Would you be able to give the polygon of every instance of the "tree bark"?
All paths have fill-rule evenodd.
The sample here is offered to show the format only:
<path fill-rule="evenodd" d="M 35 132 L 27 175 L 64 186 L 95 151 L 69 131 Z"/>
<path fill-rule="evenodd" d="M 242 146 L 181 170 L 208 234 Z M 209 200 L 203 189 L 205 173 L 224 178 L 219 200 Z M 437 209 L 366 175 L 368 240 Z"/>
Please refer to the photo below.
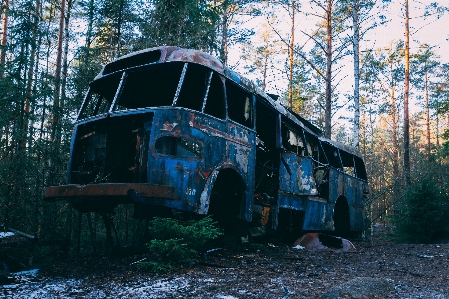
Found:
<path fill-rule="evenodd" d="M 29 117 L 31 110 L 31 106 L 30 102 L 32 94 L 33 82 L 35 58 L 36 58 L 37 46 L 37 34 L 39 21 L 40 5 L 40 0 L 37 0 L 35 4 L 35 8 L 33 16 L 33 24 L 31 44 L 30 65 L 28 72 L 27 84 L 27 88 L 24 109 L 24 115 L 23 128 L 24 132 L 22 137 L 21 146 L 23 150 L 26 146 L 27 138 L 29 126 Z"/>
<path fill-rule="evenodd" d="M 223 4 L 222 26 L 222 30 L 221 51 L 221 59 L 223 64 L 227 66 L 228 52 L 228 10 L 227 12 L 228 6 L 228 2 L 229 1 L 225 0 Z"/>
<path fill-rule="evenodd" d="M 63 36 L 64 30 L 65 8 L 66 0 L 61 0 L 60 13 L 59 28 L 58 39 L 57 56 L 56 60 L 55 83 L 55 87 L 53 104 L 52 127 L 52 140 L 57 142 L 60 138 L 59 130 L 60 104 L 60 96 L 61 74 L 62 58 Z"/>
<path fill-rule="evenodd" d="M 67 5 L 67 12 L 65 20 L 64 35 L 64 41 L 63 60 L 62 65 L 61 88 L 61 108 L 64 108 L 65 103 L 64 103 L 66 96 L 66 90 L 67 78 L 68 68 L 69 36 L 69 26 L 71 14 L 71 9 L 73 4 L 73 0 L 68 0 Z"/>
<path fill-rule="evenodd" d="M 395 95 L 395 86 L 391 86 L 391 104 L 390 113 L 392 121 L 392 133 L 393 153 L 393 157 L 392 161 L 393 165 L 393 174 L 394 178 L 393 179 L 394 185 L 396 185 L 396 180 L 399 176 L 399 146 L 397 129 L 398 123 L 396 110 Z"/>
<path fill-rule="evenodd" d="M 353 39 L 353 47 L 354 69 L 354 110 L 353 133 L 353 145 L 355 148 L 359 148 L 359 121 L 360 117 L 359 96 L 360 69 L 359 62 L 359 22 L 358 18 L 359 6 L 359 0 L 353 0 L 353 28 L 354 32 Z"/>
<path fill-rule="evenodd" d="M 426 147 L 428 159 L 430 159 L 431 153 L 431 141 L 430 122 L 430 112 L 429 101 L 428 82 L 428 74 L 427 67 L 426 65 L 425 76 L 425 91 L 426 111 L 426 127 L 427 147 Z"/>
<path fill-rule="evenodd" d="M 9 7 L 9 0 L 4 0 L 3 3 L 3 8 L 2 29 L 2 36 L 0 46 L 0 51 L 1 49 L 0 56 L 0 78 L 4 78 L 4 70 L 6 62 L 6 51 L 7 35 Z"/>
<path fill-rule="evenodd" d="M 292 0 L 291 5 L 292 10 L 291 15 L 291 36 L 289 48 L 289 107 L 293 109 L 293 65 L 294 61 L 293 57 L 294 49 L 294 43 L 295 23 L 295 0 Z"/>
<path fill-rule="evenodd" d="M 409 62 L 409 9 L 408 0 L 405 0 L 405 71 L 404 94 L 404 122 L 403 126 L 404 144 L 404 170 L 405 182 L 407 186 L 411 185 L 410 162 L 410 147 L 409 124 Z"/>
<path fill-rule="evenodd" d="M 327 38 L 326 61 L 326 77 L 325 81 L 326 85 L 325 104 L 325 114 L 324 135 L 325 137 L 331 139 L 331 120 L 332 114 L 331 110 L 332 106 L 331 81 L 332 77 L 332 68 L 331 70 L 332 62 L 332 28 L 331 24 L 332 14 L 332 0 L 328 0 L 327 5 Z"/>

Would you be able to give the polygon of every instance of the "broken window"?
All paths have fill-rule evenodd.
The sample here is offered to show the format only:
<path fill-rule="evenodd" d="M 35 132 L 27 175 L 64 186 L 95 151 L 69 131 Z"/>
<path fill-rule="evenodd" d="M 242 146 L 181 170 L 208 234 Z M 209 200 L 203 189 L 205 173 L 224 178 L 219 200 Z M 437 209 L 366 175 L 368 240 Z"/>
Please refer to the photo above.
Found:
<path fill-rule="evenodd" d="M 221 78 L 218 74 L 214 72 L 211 79 L 204 109 L 204 112 L 212 116 L 222 119 L 224 119 L 226 115 L 225 114 L 224 90 L 223 82 Z"/>
<path fill-rule="evenodd" d="M 253 128 L 253 98 L 252 94 L 246 91 L 237 85 L 228 80 L 226 83 L 226 90 L 228 109 L 228 115 L 230 119 L 250 128 Z"/>
<path fill-rule="evenodd" d="M 176 156 L 177 157 L 184 158 L 201 157 L 202 155 L 203 149 L 201 145 L 195 142 L 186 139 L 181 137 L 167 136 L 162 136 L 156 140 L 155 144 L 155 148 L 156 152 L 162 155 Z"/>
<path fill-rule="evenodd" d="M 303 133 L 301 128 L 297 129 L 294 129 L 286 123 L 282 122 L 282 144 L 284 148 L 285 149 L 290 152 L 292 152 L 298 155 L 302 156 L 306 156 L 305 144 L 303 138 Z"/>
<path fill-rule="evenodd" d="M 278 113 L 270 106 L 266 103 L 264 99 L 258 97 L 256 103 L 256 130 L 257 134 L 256 141 L 256 170 L 255 174 L 256 190 L 255 192 L 261 194 L 266 194 L 270 197 L 275 198 L 279 187 L 279 175 L 280 155 L 276 148 L 277 138 L 279 135 L 277 131 Z"/>
<path fill-rule="evenodd" d="M 322 145 L 330 166 L 331 166 L 340 170 L 342 170 L 342 166 L 339 151 L 339 149 L 335 147 L 328 143 L 324 142 L 323 141 Z"/>
<path fill-rule="evenodd" d="M 340 151 L 340 155 L 343 166 L 344 172 L 349 175 L 356 176 L 354 165 L 354 157 L 353 155 L 341 150 Z"/>
<path fill-rule="evenodd" d="M 78 119 L 82 119 L 93 116 L 108 112 L 110 106 L 113 100 L 118 86 L 121 78 L 121 74 L 116 74 L 107 76 L 97 80 L 91 83 L 89 91 Z"/>
<path fill-rule="evenodd" d="M 188 64 L 187 70 L 182 85 L 179 96 L 176 103 L 176 106 L 192 109 L 198 111 L 202 111 L 202 107 L 209 82 L 210 72 L 204 67 L 199 65 L 193 64 Z"/>
<path fill-rule="evenodd" d="M 171 106 L 173 102 L 176 91 L 183 67 L 183 63 L 172 63 L 174 64 L 152 65 L 148 67 L 143 67 L 136 70 L 130 71 L 124 81 L 122 90 L 119 96 L 118 102 L 114 110 L 122 110 L 163 106 Z"/>
<path fill-rule="evenodd" d="M 326 155 L 324 152 L 322 145 L 318 138 L 313 135 L 309 134 L 311 133 L 305 133 L 305 138 L 307 146 L 308 155 L 311 156 L 314 161 L 317 162 L 322 165 L 327 165 L 328 163 Z"/>
<path fill-rule="evenodd" d="M 367 176 L 364 162 L 362 159 L 356 156 L 354 156 L 356 176 L 361 179 L 366 180 L 367 180 Z"/>

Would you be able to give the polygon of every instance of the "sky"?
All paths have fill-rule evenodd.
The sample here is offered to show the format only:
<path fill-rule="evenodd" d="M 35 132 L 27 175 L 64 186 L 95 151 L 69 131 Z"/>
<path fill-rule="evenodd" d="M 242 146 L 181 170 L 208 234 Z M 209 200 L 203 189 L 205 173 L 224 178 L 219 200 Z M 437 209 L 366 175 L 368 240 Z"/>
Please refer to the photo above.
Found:
<path fill-rule="evenodd" d="M 434 47 L 433 49 L 443 63 L 449 62 L 449 11 L 439 18 L 434 15 L 426 19 L 422 17 L 425 7 L 436 0 L 409 0 L 410 34 L 410 53 L 412 54 L 418 51 L 420 44 L 426 43 Z M 378 11 L 379 14 L 385 15 L 387 23 L 370 30 L 360 44 L 360 50 L 387 47 L 391 41 L 397 41 L 404 38 L 405 29 L 404 20 L 404 0 L 391 0 L 387 9 Z M 344 103 L 348 101 L 344 94 L 353 94 L 353 68 L 352 57 L 348 56 L 344 61 L 344 66 L 342 71 L 336 81 L 341 81 L 337 91 L 340 95 L 340 101 Z M 317 20 L 315 17 L 298 14 L 296 17 L 296 27 L 295 40 L 300 44 L 304 44 L 307 38 L 304 34 L 300 32 L 302 30 L 310 33 L 315 27 Z M 266 91 L 270 93 L 280 94 L 287 89 L 288 83 L 287 77 L 279 73 L 268 73 L 273 78 L 268 78 L 271 82 L 267 87 Z M 241 50 L 238 46 L 230 49 L 230 66 L 239 64 L 236 70 L 250 79 L 255 80 L 257 75 L 247 73 L 239 59 L 239 55 Z M 281 34 L 288 38 L 290 27 L 288 23 L 289 18 L 285 11 L 276 11 L 277 19 L 281 22 L 279 27 Z M 256 33 L 262 28 L 261 24 L 266 21 L 266 17 L 259 17 L 245 23 L 246 26 L 255 28 Z M 348 113 L 348 109 L 343 109 L 335 114 L 332 120 L 338 122 L 340 117 Z M 438 1 L 440 5 L 449 7 L 449 0 Z M 411 98 L 410 103 L 413 110 L 415 104 Z M 306 12 L 309 8 L 303 5 L 302 10 Z M 309 48 L 313 44 L 309 42 Z"/>

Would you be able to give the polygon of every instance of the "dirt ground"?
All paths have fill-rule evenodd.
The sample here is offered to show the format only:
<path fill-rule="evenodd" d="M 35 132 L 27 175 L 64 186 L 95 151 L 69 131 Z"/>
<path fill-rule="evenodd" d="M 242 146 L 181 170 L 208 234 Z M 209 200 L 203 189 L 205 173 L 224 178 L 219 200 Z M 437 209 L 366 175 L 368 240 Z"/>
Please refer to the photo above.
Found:
<path fill-rule="evenodd" d="M 0 286 L 0 298 L 220 298 L 224 299 L 247 298 L 412 298 L 449 298 L 448 270 L 449 252 L 449 245 L 418 245 L 396 244 L 378 240 L 373 242 L 355 242 L 356 252 L 341 252 L 329 250 L 315 251 L 295 248 L 281 243 L 268 242 L 252 243 L 239 250 L 231 250 L 217 249 L 205 254 L 193 265 L 176 269 L 173 273 L 163 274 L 152 274 L 144 271 L 135 263 L 144 256 L 129 256 L 125 258 L 93 257 L 67 261 L 45 267 L 38 271 L 15 274 L 12 280 L 6 284 Z M 367 295 L 356 289 L 356 296 L 344 292 L 336 297 L 324 297 L 324 293 L 355 278 L 379 278 L 392 286 L 390 290 L 375 290 L 374 294 Z"/>

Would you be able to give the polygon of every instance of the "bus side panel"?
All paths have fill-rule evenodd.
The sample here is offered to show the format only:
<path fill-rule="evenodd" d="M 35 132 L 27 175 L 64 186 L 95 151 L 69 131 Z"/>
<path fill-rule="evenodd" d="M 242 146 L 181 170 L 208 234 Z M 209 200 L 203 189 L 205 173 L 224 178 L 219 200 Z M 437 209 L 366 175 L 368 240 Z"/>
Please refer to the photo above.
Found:
<path fill-rule="evenodd" d="M 220 154 L 220 150 L 213 151 L 214 147 L 219 149 L 224 147 L 224 140 L 220 138 L 211 137 L 204 131 L 192 126 L 191 118 L 194 118 L 189 111 L 181 111 L 165 110 L 155 114 L 151 139 L 151 151 L 149 151 L 149 158 L 148 177 L 149 183 L 174 187 L 178 200 L 183 203 L 183 207 L 188 207 L 188 211 L 197 212 L 200 205 L 200 197 L 208 177 L 212 171 L 214 165 L 223 159 L 224 155 Z M 162 155 L 156 152 L 155 148 L 155 144 L 160 136 L 170 136 L 181 137 L 196 142 L 202 146 L 202 157 L 184 158 L 167 155 Z"/>
<path fill-rule="evenodd" d="M 307 204 L 307 208 L 306 213 L 304 219 L 303 230 L 334 230 L 333 213 L 333 204 L 317 201 L 309 200 Z"/>
<path fill-rule="evenodd" d="M 362 231 L 364 228 L 364 211 L 363 213 L 364 207 L 363 182 L 355 178 L 350 176 L 346 176 L 345 181 L 346 181 L 345 188 L 345 196 L 348 202 L 350 215 L 350 227 L 351 231 Z"/>
<path fill-rule="evenodd" d="M 344 192 L 345 187 L 344 185 L 343 174 L 339 171 L 333 168 L 329 167 L 328 169 L 329 173 L 329 196 L 328 201 L 332 203 L 335 203 L 337 199 L 340 195 L 344 195 L 345 191 Z"/>
<path fill-rule="evenodd" d="M 359 231 L 363 230 L 364 226 L 364 220 L 363 211 L 364 207 L 363 192 L 363 182 L 351 176 L 345 174 L 333 168 L 329 168 L 329 178 L 330 184 L 329 195 L 329 202 L 335 203 L 339 196 L 344 196 L 348 202 L 350 219 L 350 231 Z"/>
<path fill-rule="evenodd" d="M 246 202 L 245 217 L 247 221 L 251 221 L 252 217 L 252 211 L 254 188 L 255 164 L 255 133 L 238 125 L 231 123 L 228 126 L 229 139 L 227 143 L 227 160 L 237 167 L 236 169 L 244 181 L 245 185 Z"/>
<path fill-rule="evenodd" d="M 311 194 L 313 189 L 315 189 L 315 184 L 312 173 L 313 170 L 312 167 L 311 159 L 307 158 L 302 158 L 295 154 L 291 153 L 283 153 L 282 156 L 283 161 L 280 164 L 279 176 L 280 178 L 280 191 L 288 192 L 299 195 L 307 195 Z"/>

